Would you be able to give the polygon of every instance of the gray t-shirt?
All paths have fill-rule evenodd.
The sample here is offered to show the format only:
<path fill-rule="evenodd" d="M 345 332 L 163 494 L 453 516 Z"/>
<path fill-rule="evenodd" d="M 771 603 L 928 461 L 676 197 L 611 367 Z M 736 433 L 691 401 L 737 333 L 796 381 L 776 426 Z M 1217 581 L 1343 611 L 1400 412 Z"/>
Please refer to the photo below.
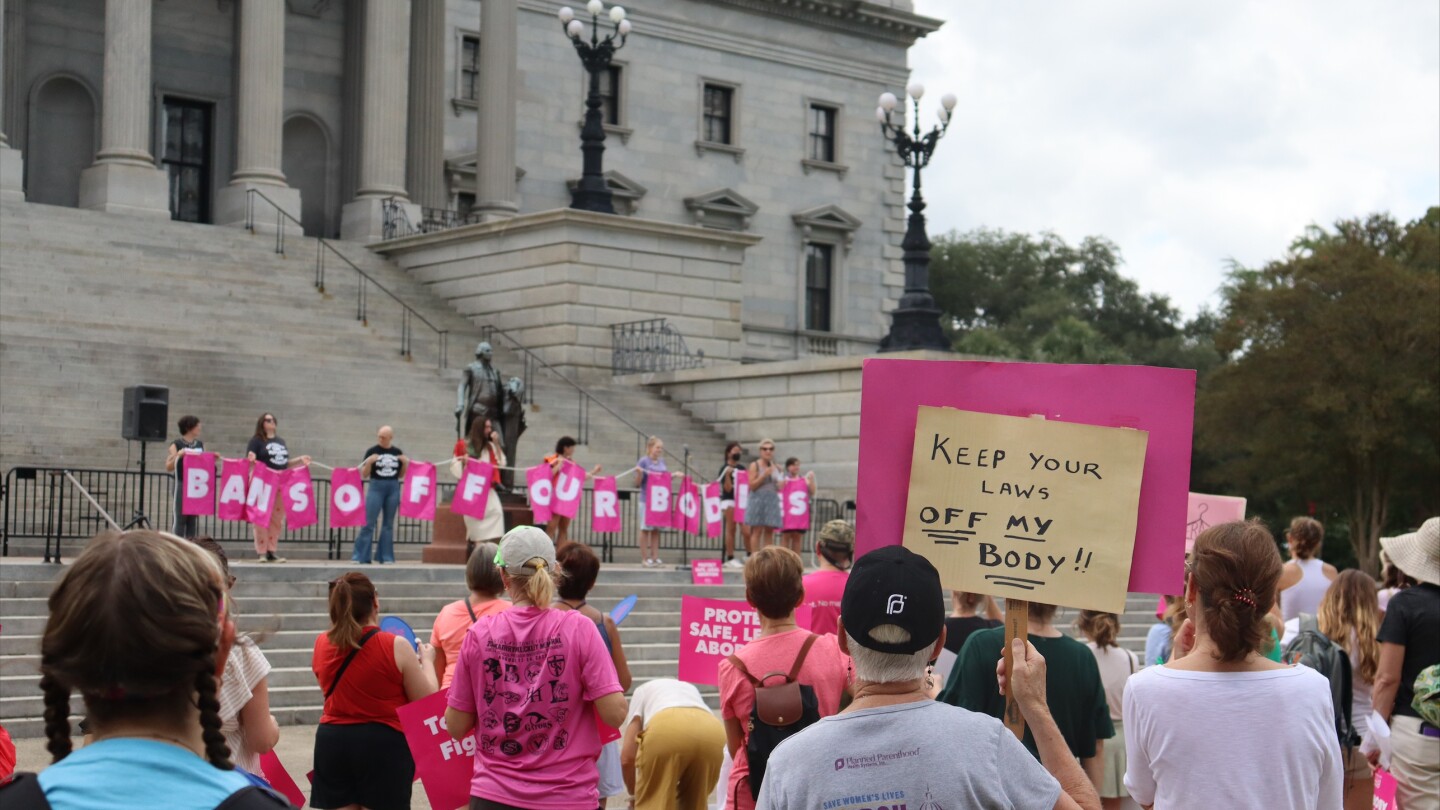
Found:
<path fill-rule="evenodd" d="M 827 717 L 777 746 L 769 760 L 756 810 L 812 809 L 851 810 L 880 807 L 919 807 L 1005 809 L 1054 808 L 1060 794 L 1060 785 L 1004 726 L 992 717 L 932 701 L 919 702 L 851 712 Z"/>

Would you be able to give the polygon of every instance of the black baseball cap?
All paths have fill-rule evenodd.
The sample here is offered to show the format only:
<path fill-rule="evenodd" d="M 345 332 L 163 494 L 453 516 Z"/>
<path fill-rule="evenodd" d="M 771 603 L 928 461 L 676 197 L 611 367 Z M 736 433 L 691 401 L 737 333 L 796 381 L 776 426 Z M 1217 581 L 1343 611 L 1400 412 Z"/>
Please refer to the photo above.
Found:
<path fill-rule="evenodd" d="M 894 545 L 874 550 L 859 558 L 850 570 L 841 602 L 841 616 L 846 632 L 867 649 L 893 654 L 912 654 L 934 644 L 944 628 L 945 600 L 938 572 L 927 559 L 902 546 Z M 875 627 L 892 623 L 909 632 L 910 641 L 897 643 L 881 642 L 871 639 L 870 632 Z"/>

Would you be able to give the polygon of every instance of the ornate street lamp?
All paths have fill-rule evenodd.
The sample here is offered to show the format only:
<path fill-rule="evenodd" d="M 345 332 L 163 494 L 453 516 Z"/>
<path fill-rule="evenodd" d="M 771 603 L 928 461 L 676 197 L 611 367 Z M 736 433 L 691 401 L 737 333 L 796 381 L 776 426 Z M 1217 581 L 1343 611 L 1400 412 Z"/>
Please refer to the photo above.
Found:
<path fill-rule="evenodd" d="M 925 349 L 949 351 L 952 347 L 945 337 L 939 321 L 940 312 L 929 289 L 928 274 L 930 243 L 926 233 L 923 211 L 926 206 L 921 193 L 921 171 L 929 162 L 938 141 L 948 128 L 956 98 L 952 93 L 941 96 L 940 124 L 922 136 L 919 120 L 919 101 L 925 90 L 920 82 L 912 82 L 906 89 L 914 109 L 913 133 L 905 132 L 905 113 L 902 106 L 896 123 L 892 121 L 892 114 L 901 103 L 894 94 L 887 92 L 880 95 L 877 115 L 883 136 L 892 142 L 905 165 L 913 170 L 913 192 L 907 207 L 910 211 L 906 232 L 902 241 L 905 287 L 897 309 L 893 311 L 891 331 L 881 342 L 880 351 L 887 352 Z"/>
<path fill-rule="evenodd" d="M 606 11 L 602 0 L 589 0 L 585 9 L 592 17 L 589 42 L 585 42 L 585 25 L 570 7 L 561 7 L 558 15 L 564 31 L 571 39 L 584 67 L 590 76 L 584 123 L 581 134 L 583 158 L 583 174 L 573 194 L 571 208 L 613 214 L 612 194 L 604 177 L 602 168 L 605 134 L 601 109 L 600 76 L 609 69 L 614 53 L 624 45 L 632 26 L 623 7 L 615 6 L 609 10 L 608 18 L 615 28 L 612 33 L 600 39 L 600 15 Z"/>

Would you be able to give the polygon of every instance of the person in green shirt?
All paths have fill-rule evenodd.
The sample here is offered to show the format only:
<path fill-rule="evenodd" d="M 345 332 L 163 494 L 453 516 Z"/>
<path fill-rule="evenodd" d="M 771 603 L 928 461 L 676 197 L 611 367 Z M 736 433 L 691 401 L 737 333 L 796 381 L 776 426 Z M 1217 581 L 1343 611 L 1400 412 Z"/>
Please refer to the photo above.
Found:
<path fill-rule="evenodd" d="M 1053 624 L 1057 606 L 1029 602 L 1029 640 L 1047 661 L 1047 701 L 1051 712 L 1072 754 L 1078 758 L 1094 784 L 1099 785 L 1103 778 L 1103 743 L 1115 734 L 1094 654 L 1082 643 L 1066 636 Z M 945 703 L 1003 719 L 1005 700 L 998 687 L 996 666 L 1003 654 L 1004 626 L 973 632 L 963 646 L 945 687 L 937 699 Z M 1030 752 L 1038 757 L 1036 744 L 1027 725 L 1022 742 Z"/>

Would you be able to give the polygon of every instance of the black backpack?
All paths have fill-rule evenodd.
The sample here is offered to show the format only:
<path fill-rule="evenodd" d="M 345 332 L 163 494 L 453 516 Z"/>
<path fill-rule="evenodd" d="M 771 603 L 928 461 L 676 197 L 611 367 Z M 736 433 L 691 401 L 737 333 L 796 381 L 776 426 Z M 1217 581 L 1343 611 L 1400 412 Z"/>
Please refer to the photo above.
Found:
<path fill-rule="evenodd" d="M 803 644 L 789 673 L 774 671 L 757 678 L 753 676 L 737 656 L 732 655 L 727 659 L 754 687 L 755 697 L 747 730 L 745 744 L 749 769 L 748 781 L 753 798 L 758 799 L 768 760 L 775 747 L 792 735 L 817 722 L 820 718 L 817 698 L 811 686 L 799 683 L 797 679 L 805 658 L 818 636 L 811 633 Z M 766 686 L 765 681 L 777 676 L 786 679 L 781 684 Z"/>
<path fill-rule="evenodd" d="M 1337 736 L 1342 747 L 1349 748 L 1358 744 L 1360 739 L 1354 728 L 1352 714 L 1352 670 L 1347 652 L 1319 630 L 1316 616 L 1309 614 L 1299 614 L 1299 634 L 1286 645 L 1282 652 L 1282 661 L 1292 664 L 1304 664 L 1329 679 Z"/>
<path fill-rule="evenodd" d="M 50 810 L 51 806 L 39 785 L 36 773 L 17 773 L 11 781 L 0 785 L 0 805 L 7 810 Z M 272 791 L 253 785 L 233 793 L 218 805 L 216 810 L 283 810 L 294 807 L 286 799 Z"/>

